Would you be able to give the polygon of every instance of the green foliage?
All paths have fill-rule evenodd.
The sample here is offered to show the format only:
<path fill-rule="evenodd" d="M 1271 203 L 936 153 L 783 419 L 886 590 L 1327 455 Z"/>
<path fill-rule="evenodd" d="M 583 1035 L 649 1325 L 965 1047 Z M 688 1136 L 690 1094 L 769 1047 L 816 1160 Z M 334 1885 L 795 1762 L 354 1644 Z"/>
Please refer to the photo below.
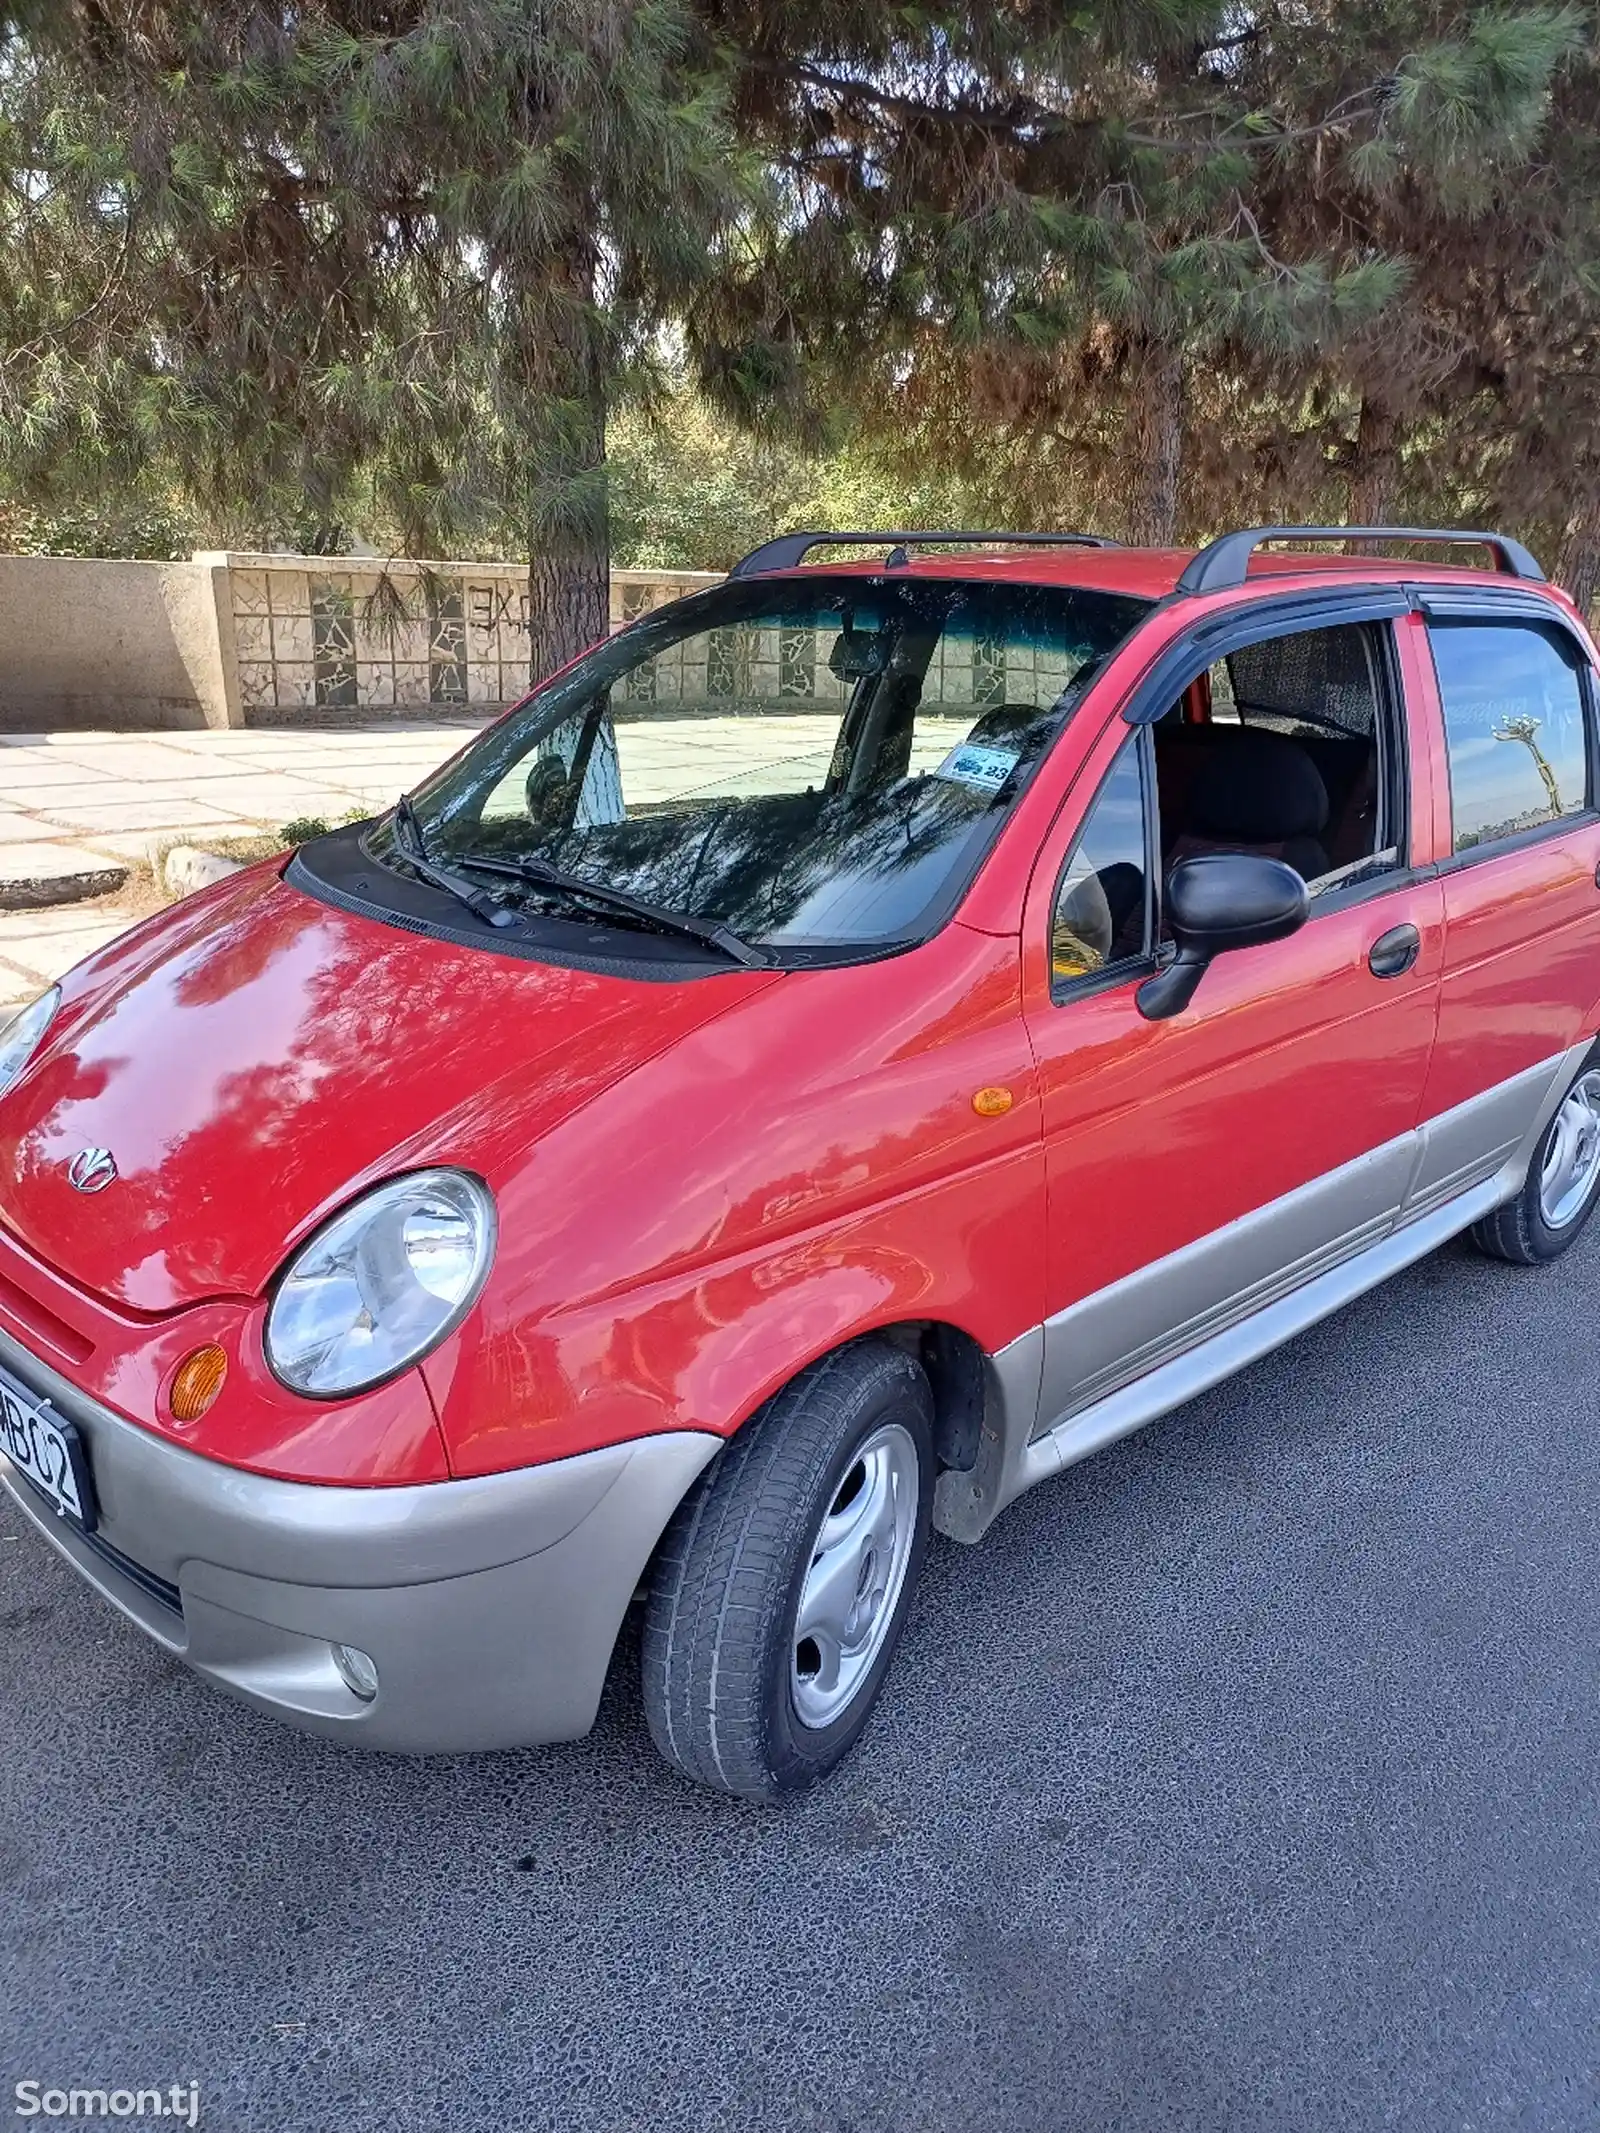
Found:
<path fill-rule="evenodd" d="M 1600 412 L 1594 391 L 1600 271 L 1600 87 L 1591 10 L 1434 0 L 1313 0 L 1289 10 L 1209 0 L 1012 0 L 1004 7 L 908 0 L 314 0 L 288 11 L 243 0 L 0 5 L 0 492 L 12 500 L 0 537 L 158 546 L 193 525 L 214 543 L 342 547 L 352 527 L 397 552 L 525 554 L 542 655 L 554 659 L 603 625 L 607 541 L 628 561 L 714 567 L 781 526 L 893 518 L 1088 523 L 1161 541 L 1233 518 L 1415 507 L 1509 517 L 1565 551 L 1600 545 Z"/>
<path fill-rule="evenodd" d="M 881 453 L 848 444 L 823 452 L 739 428 L 685 386 L 647 406 L 630 408 L 613 420 L 608 437 L 613 552 L 618 562 L 629 566 L 722 570 L 755 545 L 779 532 L 801 528 L 844 529 L 892 525 L 960 526 L 987 509 L 987 500 L 956 475 L 907 471 Z"/>
<path fill-rule="evenodd" d="M 127 558 L 159 560 L 185 559 L 201 542 L 194 524 L 176 505 L 132 499 L 109 505 L 92 497 L 48 507 L 0 502 L 0 552 L 108 559 Z"/>
<path fill-rule="evenodd" d="M 0 57 L 0 247 L 15 270 L 0 289 L 0 449 L 19 497 L 134 483 L 153 450 L 170 463 L 187 494 L 219 525 L 390 519 L 411 554 L 449 550 L 494 524 L 547 566 L 535 623 L 555 658 L 605 617 L 604 427 L 610 383 L 708 273 L 716 234 L 743 208 L 748 174 L 725 118 L 721 65 L 687 0 L 406 0 L 375 12 L 364 0 L 317 0 L 285 13 L 249 0 L 113 0 L 92 10 L 38 6 L 14 12 Z"/>
<path fill-rule="evenodd" d="M 276 834 L 282 847 L 293 847 L 326 835 L 335 827 L 350 826 L 370 819 L 368 810 L 356 809 L 343 814 L 333 823 L 322 817 L 297 817 L 282 825 Z"/>

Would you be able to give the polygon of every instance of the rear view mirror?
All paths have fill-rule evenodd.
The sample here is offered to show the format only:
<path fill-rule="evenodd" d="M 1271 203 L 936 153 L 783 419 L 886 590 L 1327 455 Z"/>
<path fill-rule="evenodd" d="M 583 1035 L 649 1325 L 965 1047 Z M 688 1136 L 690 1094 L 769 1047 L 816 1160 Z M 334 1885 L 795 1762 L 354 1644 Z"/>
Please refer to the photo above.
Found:
<path fill-rule="evenodd" d="M 829 653 L 828 666 L 836 677 L 852 682 L 879 676 L 887 669 L 890 642 L 882 632 L 856 629 L 847 625 L 839 633 Z"/>
<path fill-rule="evenodd" d="M 1218 953 L 1277 940 L 1299 929 L 1309 914 L 1308 892 L 1303 878 L 1284 862 L 1252 854 L 1215 853 L 1182 860 L 1168 876 L 1165 900 L 1167 919 L 1179 952 L 1174 960 L 1140 986 L 1135 1002 L 1146 1019 L 1165 1019 L 1186 1008 L 1210 962 Z"/>

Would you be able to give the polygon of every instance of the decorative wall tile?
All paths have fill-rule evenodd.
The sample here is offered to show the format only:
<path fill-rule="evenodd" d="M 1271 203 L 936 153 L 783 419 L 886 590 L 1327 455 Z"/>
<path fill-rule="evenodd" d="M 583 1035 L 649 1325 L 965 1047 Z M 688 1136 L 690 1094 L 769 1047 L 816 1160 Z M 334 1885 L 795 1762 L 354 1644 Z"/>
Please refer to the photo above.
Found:
<path fill-rule="evenodd" d="M 376 633 L 376 641 L 399 663 L 427 663 L 430 651 L 428 624 L 424 618 L 408 615 Z"/>
<path fill-rule="evenodd" d="M 276 679 L 276 703 L 279 708 L 307 708 L 320 701 L 317 691 L 318 680 L 316 667 L 312 662 L 300 663 L 275 663 L 274 672 Z"/>
<path fill-rule="evenodd" d="M 625 701 L 636 702 L 652 702 L 656 700 L 658 683 L 657 662 L 653 660 L 646 660 L 629 669 L 623 678 L 623 693 Z"/>
<path fill-rule="evenodd" d="M 482 661 L 471 661 L 467 668 L 467 688 L 468 700 L 475 703 L 493 703 L 499 701 L 501 692 L 499 664 Z"/>
<path fill-rule="evenodd" d="M 274 570 L 268 574 L 272 610 L 275 615 L 309 614 L 311 610 L 310 574 L 302 570 Z"/>
<path fill-rule="evenodd" d="M 238 668 L 241 700 L 246 708 L 274 707 L 277 701 L 275 671 L 271 662 L 240 659 Z"/>
<path fill-rule="evenodd" d="M 394 667 L 396 704 L 425 705 L 430 701 L 429 691 L 430 675 L 427 660 L 406 662 L 397 660 Z"/>
<path fill-rule="evenodd" d="M 273 654 L 271 623 L 265 612 L 258 612 L 235 615 L 235 643 L 237 655 L 241 661 L 266 661 L 270 667 Z"/>
<path fill-rule="evenodd" d="M 234 569 L 230 573 L 230 580 L 234 617 L 265 615 L 269 610 L 268 573 Z"/>
<path fill-rule="evenodd" d="M 358 658 L 356 667 L 357 681 L 357 700 L 360 705 L 388 706 L 394 703 L 394 676 L 392 663 L 387 661 L 371 661 Z"/>
<path fill-rule="evenodd" d="M 280 661 L 298 662 L 314 659 L 317 649 L 313 618 L 301 615 L 274 615 L 271 632 L 273 656 Z"/>

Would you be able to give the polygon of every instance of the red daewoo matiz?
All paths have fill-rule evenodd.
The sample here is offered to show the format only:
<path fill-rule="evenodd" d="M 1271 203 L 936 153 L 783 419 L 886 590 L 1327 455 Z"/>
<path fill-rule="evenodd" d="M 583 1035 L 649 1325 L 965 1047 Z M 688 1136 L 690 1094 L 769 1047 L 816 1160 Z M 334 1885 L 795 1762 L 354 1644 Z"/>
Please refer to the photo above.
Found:
<path fill-rule="evenodd" d="M 717 587 L 649 615 L 532 694 L 381 820 L 336 833 L 187 900 L 88 960 L 0 1036 L 0 1480 L 39 1530 L 120 1611 L 209 1680 L 301 1727 L 394 1751 L 455 1750 L 561 1740 L 589 1728 L 629 1600 L 644 1591 L 643 1698 L 662 1753 L 692 1778 L 759 1799 L 807 1785 L 851 1747 L 883 1686 L 931 1527 L 973 1542 L 1019 1492 L 1187 1398 L 1461 1229 L 1519 1263 L 1553 1259 L 1584 1227 L 1600 1184 L 1600 832 L 1595 651 L 1573 606 L 1509 538 L 1404 533 L 1409 544 L 1477 539 L 1493 571 L 1329 553 L 1348 528 L 1234 533 L 1191 558 L 1056 536 L 852 535 L 886 560 L 801 567 L 831 535 L 773 542 Z"/>

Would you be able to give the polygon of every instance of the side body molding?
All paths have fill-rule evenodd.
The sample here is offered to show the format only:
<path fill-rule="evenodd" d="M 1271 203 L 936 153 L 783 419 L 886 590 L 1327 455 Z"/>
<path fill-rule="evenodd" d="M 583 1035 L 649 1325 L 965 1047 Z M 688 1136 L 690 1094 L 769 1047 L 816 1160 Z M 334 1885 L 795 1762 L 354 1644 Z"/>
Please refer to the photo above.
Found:
<path fill-rule="evenodd" d="M 1586 1040 L 1182 1249 L 1081 1300 L 1010 1343 L 988 1362 L 988 1405 L 978 1459 L 970 1469 L 941 1476 L 935 1498 L 934 1524 L 950 1538 L 974 1542 L 1023 1491 L 1196 1396 L 1434 1249 L 1516 1195 L 1539 1139 L 1591 1047 Z"/>

